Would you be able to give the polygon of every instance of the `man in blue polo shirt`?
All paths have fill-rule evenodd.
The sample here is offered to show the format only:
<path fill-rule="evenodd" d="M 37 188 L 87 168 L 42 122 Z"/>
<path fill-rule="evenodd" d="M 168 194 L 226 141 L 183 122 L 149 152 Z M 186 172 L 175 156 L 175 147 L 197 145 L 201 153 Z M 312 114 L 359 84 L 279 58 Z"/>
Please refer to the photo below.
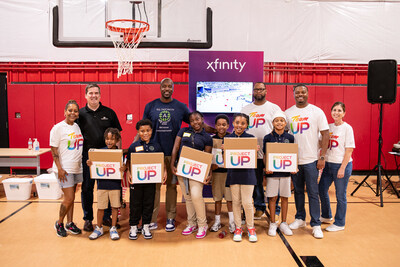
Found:
<path fill-rule="evenodd" d="M 100 101 L 101 96 L 99 85 L 92 83 L 94 84 L 88 84 L 85 89 L 85 97 L 87 101 L 87 105 L 79 110 L 79 117 L 78 124 L 80 127 L 84 139 L 82 163 L 83 167 L 83 177 L 81 197 L 85 223 L 83 229 L 86 231 L 93 231 L 93 227 L 92 223 L 93 217 L 93 193 L 95 180 L 91 178 L 89 168 L 86 163 L 88 159 L 88 150 L 91 148 L 105 148 L 104 133 L 108 127 L 117 128 L 120 132 L 122 129 L 116 114 L 112 109 L 102 105 Z M 104 224 L 108 226 L 111 222 L 110 218 L 111 210 L 109 209 L 105 211 L 104 220 L 103 218 Z M 121 148 L 121 141 L 116 145 Z"/>

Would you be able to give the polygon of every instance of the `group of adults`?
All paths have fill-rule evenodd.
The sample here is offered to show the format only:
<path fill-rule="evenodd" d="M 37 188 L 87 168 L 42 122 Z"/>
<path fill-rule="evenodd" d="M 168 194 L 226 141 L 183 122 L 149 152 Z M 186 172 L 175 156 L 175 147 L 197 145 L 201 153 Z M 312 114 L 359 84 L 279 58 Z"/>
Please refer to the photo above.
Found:
<path fill-rule="evenodd" d="M 348 140 L 344 149 L 346 153 L 342 158 L 335 157 L 334 165 L 326 164 L 326 156 L 328 151 L 330 126 L 323 111 L 314 105 L 308 103 L 308 88 L 304 85 L 296 85 L 293 91 L 296 104 L 285 112 L 288 120 L 289 132 L 293 134 L 298 145 L 298 173 L 292 176 L 295 193 L 296 216 L 294 222 L 290 224 L 291 230 L 306 226 L 305 195 L 305 184 L 309 200 L 310 224 L 313 228 L 313 237 L 322 238 L 321 221 L 330 223 L 332 219 L 330 208 L 328 190 L 333 181 L 337 189 L 338 205 L 334 224 L 330 226 L 332 231 L 344 230 L 346 207 L 346 190 L 349 177 L 351 173 L 351 152 L 354 147 L 354 136 L 352 143 Z M 164 156 L 165 165 L 168 169 L 166 184 L 166 197 L 165 201 L 166 215 L 165 231 L 170 232 L 175 230 L 175 224 L 177 197 L 177 189 L 170 166 L 171 156 L 175 139 L 183 121 L 189 123 L 189 109 L 185 104 L 173 98 L 174 84 L 170 78 L 166 78 L 161 81 L 160 87 L 161 97 L 146 104 L 143 115 L 143 119 L 150 119 L 153 124 L 153 139 L 161 145 Z M 86 105 L 79 110 L 79 118 L 78 122 L 83 138 L 82 166 L 83 172 L 83 177 L 81 197 L 84 216 L 84 231 L 93 231 L 93 195 L 95 180 L 90 178 L 90 172 L 87 163 L 89 148 L 105 148 L 104 137 L 105 130 L 110 127 L 123 131 L 116 113 L 110 108 L 101 104 L 101 88 L 96 84 L 88 84 L 85 90 Z M 244 107 L 241 112 L 250 116 L 250 122 L 248 133 L 252 134 L 258 139 L 258 143 L 262 148 L 262 141 L 264 136 L 272 131 L 272 117 L 280 108 L 266 99 L 267 90 L 264 83 L 259 82 L 254 85 L 253 94 L 254 102 Z M 255 210 L 255 219 L 259 219 L 266 211 L 264 192 L 264 173 L 263 151 L 259 150 L 257 160 L 257 182 L 253 195 Z M 149 230 L 158 229 L 157 220 L 160 204 L 160 192 L 161 184 L 157 184 L 155 197 L 153 214 Z M 72 196 L 64 201 L 60 210 L 60 223 L 66 214 L 71 211 L 69 202 L 74 200 Z M 104 212 L 103 225 L 111 225 L 111 209 Z M 323 170 L 324 181 L 318 186 L 319 170 Z M 206 125 L 205 130 L 210 133 L 214 133 L 214 129 Z M 345 109 L 344 104 L 341 108 L 342 115 L 340 119 L 344 116 Z M 321 217 L 320 195 L 323 206 Z M 337 127 L 345 122 L 339 121 Z M 76 193 L 74 188 L 70 194 Z"/>

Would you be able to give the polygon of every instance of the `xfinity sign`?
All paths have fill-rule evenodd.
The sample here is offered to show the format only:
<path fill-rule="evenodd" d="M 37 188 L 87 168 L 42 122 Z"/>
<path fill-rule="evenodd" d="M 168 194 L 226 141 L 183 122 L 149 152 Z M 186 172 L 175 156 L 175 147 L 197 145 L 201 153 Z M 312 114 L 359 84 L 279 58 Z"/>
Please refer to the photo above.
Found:
<path fill-rule="evenodd" d="M 234 59 L 234 61 L 221 61 L 219 60 L 221 59 L 217 58 L 213 61 L 207 61 L 207 70 L 210 69 L 214 72 L 216 72 L 219 70 L 238 70 L 240 74 L 244 68 L 246 64 L 246 62 L 241 62 L 236 60 L 238 59 Z"/>

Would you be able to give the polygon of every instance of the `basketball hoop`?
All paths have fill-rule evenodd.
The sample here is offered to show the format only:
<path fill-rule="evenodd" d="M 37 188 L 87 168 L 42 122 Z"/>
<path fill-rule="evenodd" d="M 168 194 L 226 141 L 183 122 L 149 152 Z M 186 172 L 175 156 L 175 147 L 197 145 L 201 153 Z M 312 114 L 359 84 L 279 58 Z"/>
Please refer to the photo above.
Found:
<path fill-rule="evenodd" d="M 110 32 L 110 36 L 115 47 L 117 52 L 118 60 L 118 78 L 122 75 L 128 74 L 132 74 L 133 70 L 133 63 L 135 51 L 139 44 L 142 40 L 145 32 L 149 31 L 150 25 L 146 22 L 138 20 L 122 19 L 117 20 L 110 20 L 106 22 L 106 27 Z"/>

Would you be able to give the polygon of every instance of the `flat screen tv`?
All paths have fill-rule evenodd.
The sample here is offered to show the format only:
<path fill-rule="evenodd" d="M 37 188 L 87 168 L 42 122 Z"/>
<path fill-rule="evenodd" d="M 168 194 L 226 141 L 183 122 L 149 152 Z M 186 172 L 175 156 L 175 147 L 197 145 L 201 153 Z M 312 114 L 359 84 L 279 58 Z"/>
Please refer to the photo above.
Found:
<path fill-rule="evenodd" d="M 253 82 L 215 82 L 217 81 L 208 82 L 200 81 L 196 83 L 196 109 L 203 113 L 237 113 L 241 111 L 242 107 L 252 102 L 252 96 Z"/>

